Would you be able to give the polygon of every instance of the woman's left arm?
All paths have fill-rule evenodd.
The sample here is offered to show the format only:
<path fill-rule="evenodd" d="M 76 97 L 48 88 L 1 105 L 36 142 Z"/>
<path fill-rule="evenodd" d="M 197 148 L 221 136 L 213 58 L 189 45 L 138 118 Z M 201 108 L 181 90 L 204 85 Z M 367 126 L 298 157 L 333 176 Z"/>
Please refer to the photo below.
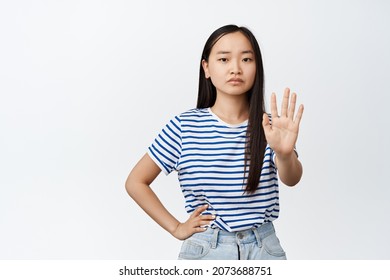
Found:
<path fill-rule="evenodd" d="M 271 107 L 272 125 L 267 114 L 263 114 L 263 126 L 268 145 L 272 148 L 275 153 L 275 163 L 278 169 L 279 177 L 283 183 L 289 186 L 294 186 L 300 181 L 303 171 L 302 165 L 298 159 L 294 149 L 298 136 L 299 126 L 303 113 L 304 108 L 301 104 L 294 119 L 294 117 L 296 102 L 296 93 L 293 93 L 290 100 L 290 90 L 286 87 L 284 94 L 282 103 L 281 116 L 278 115 L 275 92 L 271 95 Z"/>

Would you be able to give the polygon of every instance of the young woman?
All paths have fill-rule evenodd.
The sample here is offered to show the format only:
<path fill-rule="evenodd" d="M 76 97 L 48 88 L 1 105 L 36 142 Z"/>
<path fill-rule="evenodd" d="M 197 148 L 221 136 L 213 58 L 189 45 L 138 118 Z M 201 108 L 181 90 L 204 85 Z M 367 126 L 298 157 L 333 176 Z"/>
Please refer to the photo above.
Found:
<path fill-rule="evenodd" d="M 275 233 L 272 221 L 276 219 L 279 213 L 278 186 L 278 175 L 282 182 L 289 186 L 294 186 L 299 182 L 302 175 L 302 167 L 295 150 L 300 121 L 303 113 L 303 105 L 300 106 L 295 116 L 296 94 L 290 95 L 290 89 L 285 89 L 280 116 L 278 112 L 275 93 L 271 97 L 271 115 L 265 114 L 263 87 L 263 69 L 261 53 L 254 35 L 246 28 L 228 24 L 214 31 L 206 42 L 202 55 L 200 66 L 199 88 L 197 108 L 185 112 L 171 119 L 151 145 L 146 153 L 132 170 L 126 182 L 126 191 L 150 217 L 175 237 L 184 241 L 178 259 L 286 259 L 286 255 Z M 167 174 L 177 170 L 189 217 L 185 222 L 179 222 L 162 204 L 149 186 L 161 171 Z"/>

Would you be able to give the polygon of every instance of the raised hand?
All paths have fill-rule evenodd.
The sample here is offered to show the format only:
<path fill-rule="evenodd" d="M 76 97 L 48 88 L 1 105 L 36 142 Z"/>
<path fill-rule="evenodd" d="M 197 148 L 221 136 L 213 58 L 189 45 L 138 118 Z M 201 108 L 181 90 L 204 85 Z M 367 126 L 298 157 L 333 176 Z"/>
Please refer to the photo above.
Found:
<path fill-rule="evenodd" d="M 269 145 L 274 151 L 279 159 L 288 158 L 292 154 L 298 137 L 299 127 L 304 108 L 301 104 L 296 115 L 294 118 L 296 103 L 296 93 L 293 93 L 290 100 L 290 88 L 285 88 L 282 104 L 281 114 L 279 117 L 278 112 L 276 98 L 276 94 L 272 92 L 271 101 L 271 109 L 272 125 L 267 114 L 263 114 L 263 126 L 266 139 Z"/>
<path fill-rule="evenodd" d="M 190 216 L 188 220 L 184 223 L 180 223 L 172 234 L 174 236 L 180 240 L 182 240 L 186 239 L 195 233 L 200 232 L 202 232 L 206 230 L 205 225 L 209 225 L 215 218 L 215 216 L 211 215 L 202 215 L 202 212 L 208 209 L 208 205 L 204 205 L 202 206 L 197 208 Z"/>

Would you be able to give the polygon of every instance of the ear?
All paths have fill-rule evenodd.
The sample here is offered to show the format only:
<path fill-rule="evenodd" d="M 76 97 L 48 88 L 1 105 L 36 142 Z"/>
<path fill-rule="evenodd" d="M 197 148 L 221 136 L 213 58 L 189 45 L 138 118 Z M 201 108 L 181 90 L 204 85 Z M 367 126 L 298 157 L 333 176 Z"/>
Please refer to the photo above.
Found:
<path fill-rule="evenodd" d="M 202 66 L 205 73 L 205 77 L 206 79 L 210 78 L 209 70 L 208 66 L 208 62 L 204 59 L 202 61 Z"/>

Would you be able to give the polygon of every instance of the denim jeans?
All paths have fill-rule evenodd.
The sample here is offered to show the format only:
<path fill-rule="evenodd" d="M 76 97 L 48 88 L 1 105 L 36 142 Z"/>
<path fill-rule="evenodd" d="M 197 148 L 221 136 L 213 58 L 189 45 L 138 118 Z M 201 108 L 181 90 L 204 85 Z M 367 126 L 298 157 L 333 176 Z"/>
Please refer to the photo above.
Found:
<path fill-rule="evenodd" d="M 204 232 L 196 233 L 184 241 L 181 248 L 178 259 L 185 260 L 258 260 L 286 260 L 286 254 L 280 244 L 279 240 L 276 235 L 272 222 L 268 222 L 258 227 L 243 231 L 235 232 L 229 232 L 221 230 L 218 228 L 209 228 Z"/>

